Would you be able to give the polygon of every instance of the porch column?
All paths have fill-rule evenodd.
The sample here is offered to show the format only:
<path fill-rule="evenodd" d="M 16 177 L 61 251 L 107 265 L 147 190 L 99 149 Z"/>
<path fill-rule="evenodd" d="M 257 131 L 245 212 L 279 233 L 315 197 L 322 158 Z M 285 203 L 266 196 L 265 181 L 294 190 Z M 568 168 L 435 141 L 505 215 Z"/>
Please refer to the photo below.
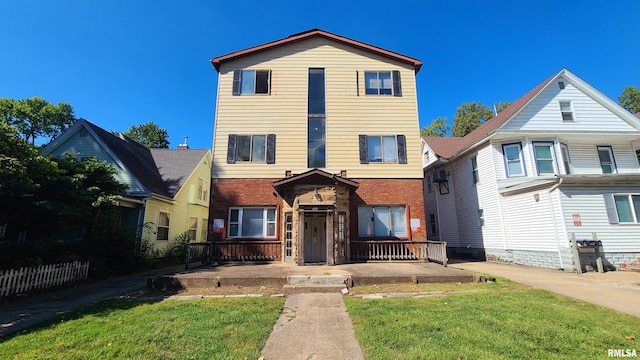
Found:
<path fill-rule="evenodd" d="M 297 248 L 297 265 L 302 266 L 304 265 L 304 234 L 305 236 L 304 227 L 304 210 L 299 208 L 298 213 L 298 217 L 297 222 L 298 226 L 298 230 L 296 242 Z"/>
<path fill-rule="evenodd" d="M 335 265 L 335 259 L 334 236 L 333 228 L 334 216 L 334 211 L 328 210 L 326 214 L 327 230 L 326 229 L 327 235 L 326 233 L 327 238 L 326 243 L 327 243 L 326 248 L 326 259 L 327 265 L 331 266 Z"/>

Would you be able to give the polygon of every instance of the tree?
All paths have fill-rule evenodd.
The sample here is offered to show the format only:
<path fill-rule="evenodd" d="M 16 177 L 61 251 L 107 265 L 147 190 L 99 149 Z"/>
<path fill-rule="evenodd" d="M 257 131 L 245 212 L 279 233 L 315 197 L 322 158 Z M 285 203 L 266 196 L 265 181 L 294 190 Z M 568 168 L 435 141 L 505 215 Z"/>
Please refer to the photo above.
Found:
<path fill-rule="evenodd" d="M 464 136 L 477 128 L 484 122 L 490 119 L 493 115 L 493 111 L 486 105 L 479 102 L 467 102 L 461 104 L 457 109 L 453 121 L 453 136 L 460 137 Z"/>
<path fill-rule="evenodd" d="M 439 117 L 433 120 L 432 120 L 431 124 L 422 128 L 420 132 L 421 136 L 444 137 L 450 132 L 451 128 L 448 122 L 447 117 Z"/>
<path fill-rule="evenodd" d="M 618 99 L 621 106 L 629 111 L 634 114 L 640 112 L 640 91 L 637 87 L 633 86 L 628 86 L 624 88 L 621 96 L 618 96 Z"/>
<path fill-rule="evenodd" d="M 512 102 L 510 101 L 502 101 L 502 100 L 498 102 L 496 106 L 497 112 L 498 113 L 502 112 L 505 108 L 512 104 Z"/>
<path fill-rule="evenodd" d="M 132 126 L 125 132 L 122 134 L 132 139 L 149 148 L 169 148 L 168 134 L 166 130 L 158 127 L 154 122 L 151 121 L 147 123 L 137 126 Z"/>
<path fill-rule="evenodd" d="M 66 129 L 72 125 L 76 120 L 72 106 L 67 103 L 59 103 L 55 105 L 37 96 L 30 98 L 18 100 L 4 98 L 0 98 L 0 118 L 16 128 L 17 132 L 23 136 L 26 141 L 35 144 L 36 138 L 45 136 L 50 140 L 59 135 Z"/>

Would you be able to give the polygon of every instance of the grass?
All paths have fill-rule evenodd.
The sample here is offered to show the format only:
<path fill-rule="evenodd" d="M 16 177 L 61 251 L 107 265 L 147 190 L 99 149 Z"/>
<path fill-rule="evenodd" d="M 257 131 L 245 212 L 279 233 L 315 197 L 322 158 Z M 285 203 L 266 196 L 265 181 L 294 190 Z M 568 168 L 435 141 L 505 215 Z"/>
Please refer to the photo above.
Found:
<path fill-rule="evenodd" d="M 212 299 L 164 301 L 152 303 L 126 299 L 110 300 L 75 312 L 0 343 L 0 359 L 7 359 L 257 359 L 282 309 L 284 300 L 280 298 L 223 298 Z"/>
<path fill-rule="evenodd" d="M 640 338 L 640 318 L 628 315 L 542 290 L 529 288 L 506 283 L 503 287 L 499 278 L 497 285 L 486 284 L 482 291 L 470 293 L 455 293 L 440 297 L 417 299 L 413 298 L 369 300 L 347 297 L 345 303 L 353 322 L 357 338 L 367 359 L 588 359 L 607 358 L 607 349 L 638 349 L 637 341 L 624 339 L 626 335 Z"/>

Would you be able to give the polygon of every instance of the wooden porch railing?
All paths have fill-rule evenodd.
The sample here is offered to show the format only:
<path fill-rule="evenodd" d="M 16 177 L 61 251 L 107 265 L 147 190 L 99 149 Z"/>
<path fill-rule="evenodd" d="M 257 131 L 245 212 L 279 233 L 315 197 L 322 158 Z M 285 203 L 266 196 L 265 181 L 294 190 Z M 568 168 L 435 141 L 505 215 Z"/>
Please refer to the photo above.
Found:
<path fill-rule="evenodd" d="M 282 259 L 282 241 L 223 241 L 214 243 L 215 249 L 215 257 L 217 261 L 277 261 Z"/>
<path fill-rule="evenodd" d="M 380 240 L 372 241 L 351 241 L 351 258 L 355 261 L 382 260 L 394 261 L 409 260 L 435 261 L 441 263 L 445 266 L 447 265 L 446 246 L 446 242 L 427 241 L 415 242 L 410 241 Z"/>

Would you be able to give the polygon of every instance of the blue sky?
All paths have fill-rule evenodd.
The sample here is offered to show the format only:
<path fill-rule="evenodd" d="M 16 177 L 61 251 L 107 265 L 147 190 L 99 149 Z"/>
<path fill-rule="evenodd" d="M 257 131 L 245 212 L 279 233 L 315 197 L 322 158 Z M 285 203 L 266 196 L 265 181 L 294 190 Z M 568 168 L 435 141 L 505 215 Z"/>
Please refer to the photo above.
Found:
<path fill-rule="evenodd" d="M 318 28 L 419 59 L 425 63 L 417 76 L 420 125 L 425 126 L 438 116 L 446 116 L 451 120 L 459 103 L 478 100 L 490 105 L 501 100 L 514 100 L 545 79 L 563 68 L 568 69 L 615 101 L 627 85 L 640 86 L 640 0 L 590 1 L 541 0 L 535 1 L 395 1 L 221 1 L 118 0 L 102 1 L 70 0 L 0 0 L 0 96 L 18 99 L 39 96 L 51 102 L 68 102 L 74 107 L 76 116 L 85 118 L 108 130 L 126 131 L 130 126 L 153 121 L 170 133 L 170 147 L 175 148 L 188 135 L 191 148 L 211 148 L 216 94 L 217 74 L 208 61 L 213 57 L 278 39 L 312 28 Z"/>

